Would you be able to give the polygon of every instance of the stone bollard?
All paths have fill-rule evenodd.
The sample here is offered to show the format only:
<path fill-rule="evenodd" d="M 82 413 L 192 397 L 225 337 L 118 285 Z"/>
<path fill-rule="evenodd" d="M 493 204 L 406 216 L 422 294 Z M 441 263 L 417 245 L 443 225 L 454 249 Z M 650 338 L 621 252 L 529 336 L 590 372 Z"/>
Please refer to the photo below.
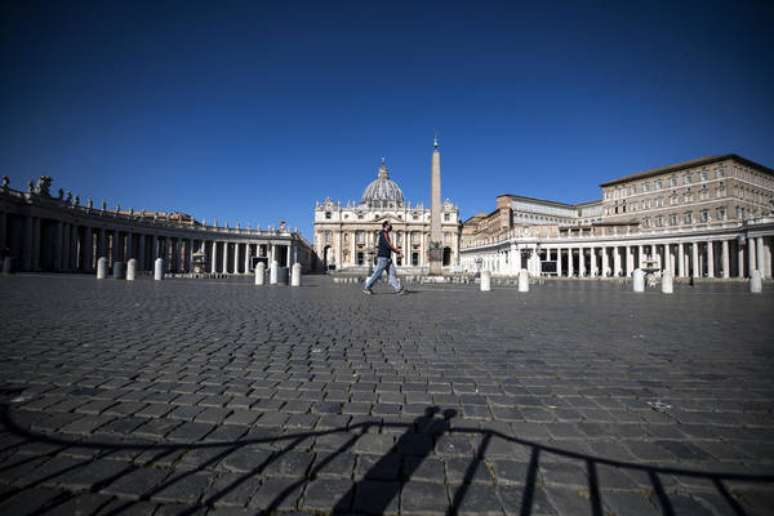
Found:
<path fill-rule="evenodd" d="M 255 271 L 255 285 L 261 286 L 265 284 L 265 263 L 261 261 L 256 264 Z"/>
<path fill-rule="evenodd" d="M 291 287 L 301 287 L 301 263 L 296 263 L 292 265 L 291 280 Z"/>
<path fill-rule="evenodd" d="M 634 270 L 633 275 L 633 291 L 637 293 L 643 293 L 645 288 L 645 273 L 639 268 Z"/>
<path fill-rule="evenodd" d="M 5 274 L 13 274 L 14 270 L 13 265 L 14 265 L 12 257 L 5 257 L 3 260 L 2 269 L 2 273 Z"/>
<path fill-rule="evenodd" d="M 759 270 L 755 270 L 751 272 L 750 285 L 750 293 L 762 293 L 762 279 L 761 274 Z"/>
<path fill-rule="evenodd" d="M 487 292 L 491 290 L 491 275 L 490 271 L 482 271 L 480 278 L 480 290 L 483 292 Z"/>
<path fill-rule="evenodd" d="M 672 294 L 674 290 L 673 281 L 673 277 L 672 273 L 668 271 L 664 271 L 662 275 L 661 289 L 662 293 L 667 294 Z"/>
<path fill-rule="evenodd" d="M 154 263 L 154 280 L 159 281 L 163 280 L 164 276 L 164 260 L 161 258 L 157 258 Z"/>
<path fill-rule="evenodd" d="M 529 292 L 529 274 L 526 270 L 522 269 L 519 273 L 518 278 L 518 292 Z"/>
<path fill-rule="evenodd" d="M 104 257 L 99 257 L 97 264 L 97 279 L 106 279 L 108 272 L 108 260 Z"/>
<path fill-rule="evenodd" d="M 271 263 L 270 267 L 269 280 L 270 285 L 275 285 L 277 282 L 278 269 L 279 267 L 278 263 L 276 260 Z"/>
<path fill-rule="evenodd" d="M 127 265 L 126 280 L 130 281 L 134 281 L 136 278 L 137 260 L 133 258 L 128 261 Z"/>
<path fill-rule="evenodd" d="M 116 261 L 113 264 L 113 279 L 125 279 L 125 266 L 124 262 Z"/>

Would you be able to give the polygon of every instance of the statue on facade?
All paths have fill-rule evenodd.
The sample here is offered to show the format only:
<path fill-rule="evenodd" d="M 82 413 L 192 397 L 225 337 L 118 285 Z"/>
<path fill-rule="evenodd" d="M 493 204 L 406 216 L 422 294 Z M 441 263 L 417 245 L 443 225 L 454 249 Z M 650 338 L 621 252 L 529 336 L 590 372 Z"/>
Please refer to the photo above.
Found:
<path fill-rule="evenodd" d="M 10 186 L 10 178 L 7 176 L 3 176 L 2 181 L 2 189 L 5 193 L 9 190 Z"/>
<path fill-rule="evenodd" d="M 65 200 L 68 205 L 71 205 L 73 200 L 73 195 L 71 191 L 67 191 L 66 195 L 65 196 Z"/>
<path fill-rule="evenodd" d="M 57 199 L 59 200 L 63 200 L 64 198 L 64 192 L 63 188 L 59 188 L 58 190 Z"/>
<path fill-rule="evenodd" d="M 27 191 L 31 194 L 34 193 L 34 184 L 32 180 L 31 179 L 28 183 L 28 187 Z"/>
<path fill-rule="evenodd" d="M 101 206 L 102 211 L 107 211 L 107 202 L 104 200 L 103 199 Z"/>
<path fill-rule="evenodd" d="M 34 193 L 38 194 L 43 196 L 50 197 L 50 189 L 52 182 L 51 177 L 47 176 L 40 176 L 35 184 L 34 189 Z"/>
<path fill-rule="evenodd" d="M 80 205 L 80 198 L 77 194 L 74 199 L 73 206 L 75 207 L 79 207 Z"/>
<path fill-rule="evenodd" d="M 91 197 L 89 197 L 87 201 L 87 207 L 89 210 L 93 209 L 93 201 Z"/>

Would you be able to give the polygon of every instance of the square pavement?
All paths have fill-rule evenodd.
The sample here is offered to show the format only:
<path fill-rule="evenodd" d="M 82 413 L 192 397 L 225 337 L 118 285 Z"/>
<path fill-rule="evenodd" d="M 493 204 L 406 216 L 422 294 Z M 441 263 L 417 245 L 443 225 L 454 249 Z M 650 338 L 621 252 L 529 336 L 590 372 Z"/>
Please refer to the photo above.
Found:
<path fill-rule="evenodd" d="M 77 275 L 18 275 L 0 279 L 0 514 L 410 514 L 631 515 L 650 514 L 765 515 L 774 505 L 774 288 L 768 283 L 762 295 L 750 295 L 744 282 L 681 284 L 670 297 L 651 290 L 639 295 L 612 281 L 549 281 L 522 295 L 507 287 L 483 294 L 476 286 L 416 286 L 408 296 L 395 296 L 380 284 L 374 296 L 362 296 L 357 285 L 336 285 L 325 277 L 305 276 L 302 288 L 254 287 L 250 278 L 124 282 Z"/>

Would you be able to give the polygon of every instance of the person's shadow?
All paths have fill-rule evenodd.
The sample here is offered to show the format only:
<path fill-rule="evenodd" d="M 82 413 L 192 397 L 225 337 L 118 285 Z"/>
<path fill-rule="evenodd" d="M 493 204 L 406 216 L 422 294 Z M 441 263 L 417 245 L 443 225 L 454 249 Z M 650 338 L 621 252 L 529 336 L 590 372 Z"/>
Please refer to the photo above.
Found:
<path fill-rule="evenodd" d="M 408 481 L 427 456 L 431 453 L 438 438 L 450 429 L 449 420 L 456 416 L 457 412 L 451 408 L 443 411 L 443 419 L 435 417 L 441 410 L 437 407 L 430 407 L 425 410 L 425 415 L 415 419 L 413 427 L 405 432 L 387 453 L 382 456 L 379 461 L 372 465 L 361 480 L 355 483 L 336 503 L 332 510 L 333 513 L 384 514 L 395 497 L 399 495 L 401 483 Z M 387 482 L 374 482 L 373 479 L 383 478 L 384 472 L 395 468 L 394 462 L 396 457 L 409 453 L 411 460 L 404 461 L 401 481 Z"/>

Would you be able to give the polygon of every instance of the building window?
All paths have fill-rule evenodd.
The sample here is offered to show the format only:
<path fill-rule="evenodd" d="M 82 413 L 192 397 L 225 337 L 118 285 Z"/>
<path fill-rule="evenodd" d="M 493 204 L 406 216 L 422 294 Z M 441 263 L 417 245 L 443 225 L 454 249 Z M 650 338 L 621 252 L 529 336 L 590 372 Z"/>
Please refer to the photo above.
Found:
<path fill-rule="evenodd" d="M 717 208 L 717 219 L 720 221 L 725 221 L 727 216 L 726 213 L 726 209 L 723 207 L 719 207 L 721 208 Z"/>
<path fill-rule="evenodd" d="M 692 177 L 690 173 L 689 173 L 685 175 L 684 180 L 684 184 L 688 185 L 692 183 Z"/>
<path fill-rule="evenodd" d="M 677 214 L 670 214 L 669 217 L 669 224 L 673 226 L 677 225 Z"/>
<path fill-rule="evenodd" d="M 677 178 L 676 176 L 672 176 L 671 178 L 670 176 L 670 187 L 676 187 L 677 185 Z"/>
<path fill-rule="evenodd" d="M 662 182 L 661 180 L 657 180 L 655 183 L 655 189 L 657 190 L 661 190 L 663 186 Z"/>
<path fill-rule="evenodd" d="M 663 225 L 663 217 L 660 215 L 655 218 L 655 223 L 657 227 L 662 227 Z"/>
<path fill-rule="evenodd" d="M 716 175 L 717 178 L 721 178 L 725 177 L 725 167 L 721 165 L 722 166 L 718 167 Z"/>
<path fill-rule="evenodd" d="M 701 172 L 701 180 L 703 181 L 707 181 L 708 179 L 708 172 L 705 170 Z"/>
<path fill-rule="evenodd" d="M 700 199 L 702 200 L 706 200 L 708 197 L 708 189 L 706 184 L 704 184 L 701 186 L 700 195 Z"/>
<path fill-rule="evenodd" d="M 450 222 L 450 215 L 449 213 L 445 213 L 444 216 L 444 221 L 448 222 L 449 220 Z"/>
<path fill-rule="evenodd" d="M 684 224 L 692 224 L 692 213 L 690 212 L 686 212 L 684 215 L 684 221 L 683 219 Z"/>
<path fill-rule="evenodd" d="M 328 211 L 329 212 L 325 212 L 325 219 L 330 220 L 332 217 L 332 213 Z"/>
<path fill-rule="evenodd" d="M 700 215 L 700 219 L 702 223 L 706 223 L 709 222 L 709 215 L 708 210 L 704 209 L 705 210 L 701 210 Z"/>

